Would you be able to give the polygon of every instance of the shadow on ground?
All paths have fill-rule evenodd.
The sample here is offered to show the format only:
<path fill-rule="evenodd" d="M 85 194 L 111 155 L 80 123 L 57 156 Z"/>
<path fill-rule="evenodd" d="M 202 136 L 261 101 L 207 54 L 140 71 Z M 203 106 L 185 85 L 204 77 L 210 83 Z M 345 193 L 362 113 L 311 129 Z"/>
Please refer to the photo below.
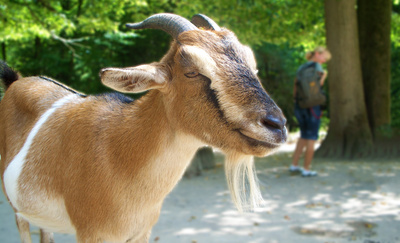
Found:
<path fill-rule="evenodd" d="M 150 242 L 169 243 L 296 243 L 339 243 L 343 242 L 366 243 L 395 243 L 400 241 L 400 161 L 370 161 L 366 162 L 334 161 L 315 160 L 312 168 L 319 172 L 319 177 L 303 178 L 298 174 L 288 173 L 291 153 L 281 152 L 266 158 L 256 159 L 256 166 L 262 192 L 266 202 L 266 207 L 253 213 L 239 214 L 233 206 L 226 184 L 223 168 L 223 155 L 218 155 L 218 167 L 212 170 L 205 171 L 200 177 L 184 178 L 166 199 L 158 222 L 152 232 Z M 2 194 L 0 198 L 0 242 L 9 243 L 20 242 L 11 208 Z M 57 234 L 56 239 L 57 243 L 75 242 L 74 236 Z M 37 229 L 33 228 L 34 242 L 38 242 Z"/>
<path fill-rule="evenodd" d="M 313 167 L 319 172 L 319 176 L 312 178 L 304 178 L 297 174 L 289 173 L 288 169 L 291 159 L 291 153 L 279 153 L 266 158 L 256 159 L 257 172 L 262 190 L 267 206 L 257 212 L 241 215 L 236 212 L 231 202 L 229 193 L 227 189 L 222 166 L 212 171 L 208 171 L 199 177 L 183 180 L 173 192 L 166 199 L 160 219 L 153 231 L 151 242 L 280 242 L 284 243 L 297 242 L 311 243 L 316 242 L 332 243 L 336 242 L 389 243 L 400 242 L 400 166 L 399 161 L 371 162 L 351 162 L 347 161 L 337 162 L 316 160 Z"/>

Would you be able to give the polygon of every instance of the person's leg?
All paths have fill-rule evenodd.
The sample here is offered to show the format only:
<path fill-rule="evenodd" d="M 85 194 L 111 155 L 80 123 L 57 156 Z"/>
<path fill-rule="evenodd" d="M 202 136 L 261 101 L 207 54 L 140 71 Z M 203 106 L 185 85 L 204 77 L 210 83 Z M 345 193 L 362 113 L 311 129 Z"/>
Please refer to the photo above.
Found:
<path fill-rule="evenodd" d="M 302 175 L 305 176 L 316 176 L 318 172 L 314 171 L 311 171 L 311 165 L 314 155 L 314 148 L 315 142 L 318 138 L 318 134 L 320 125 L 320 117 L 321 111 L 319 106 L 315 106 L 315 107 L 309 109 L 309 115 L 307 121 L 307 134 L 305 138 L 306 138 L 307 142 L 305 155 L 304 160 L 304 168 L 302 171 Z"/>
<path fill-rule="evenodd" d="M 311 163 L 314 155 L 314 150 L 315 140 L 306 140 L 306 150 L 304 160 L 304 169 L 308 171 L 309 171 L 311 167 Z"/>
<path fill-rule="evenodd" d="M 306 126 L 305 120 L 307 116 L 307 110 L 305 109 L 301 109 L 296 103 L 294 112 L 299 125 L 300 131 L 300 138 L 298 139 L 294 153 L 293 152 L 292 164 L 289 169 L 292 173 L 293 172 L 301 171 L 301 168 L 298 166 L 299 160 L 306 146 L 306 141 L 303 137 L 305 136 Z"/>
<path fill-rule="evenodd" d="M 292 162 L 292 166 L 298 166 L 298 164 L 300 157 L 303 152 L 303 151 L 307 144 L 307 140 L 303 139 L 304 138 L 299 138 L 299 140 L 297 142 L 295 150 L 293 155 Z"/>

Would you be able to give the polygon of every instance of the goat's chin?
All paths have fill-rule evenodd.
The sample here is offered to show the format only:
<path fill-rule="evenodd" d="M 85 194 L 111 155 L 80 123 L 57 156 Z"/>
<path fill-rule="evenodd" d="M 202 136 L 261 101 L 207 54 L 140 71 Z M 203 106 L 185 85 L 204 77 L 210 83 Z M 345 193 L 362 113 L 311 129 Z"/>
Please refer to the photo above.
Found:
<path fill-rule="evenodd" d="M 275 140 L 268 134 L 261 132 L 257 133 L 253 131 L 249 131 L 244 129 L 234 129 L 230 130 L 220 131 L 212 135 L 209 133 L 202 133 L 199 137 L 200 140 L 204 142 L 204 143 L 213 147 L 218 148 L 225 152 L 228 151 L 235 151 L 240 154 L 259 157 L 264 157 L 276 151 L 286 140 L 286 134 L 277 136 Z"/>
<path fill-rule="evenodd" d="M 237 131 L 237 133 L 241 142 L 239 143 L 237 147 L 237 151 L 248 155 L 251 155 L 259 157 L 264 157 L 272 153 L 278 149 L 281 145 L 281 143 L 273 143 L 268 141 L 262 140 L 247 133 L 241 131 Z"/>
<path fill-rule="evenodd" d="M 240 138 L 243 147 L 247 147 L 247 150 L 250 150 L 251 152 L 245 154 L 250 154 L 255 156 L 262 157 L 267 155 L 273 152 L 286 142 L 287 138 L 287 131 L 285 127 L 282 129 L 276 129 L 272 128 L 269 129 L 262 126 L 252 126 L 248 125 L 236 130 L 235 131 Z"/>
<path fill-rule="evenodd" d="M 250 147 L 246 149 L 238 150 L 238 152 L 243 152 L 241 153 L 246 154 L 252 156 L 261 157 L 265 157 L 273 153 L 278 149 L 276 148 L 267 148 L 262 146 L 259 146 L 255 147 Z"/>
<path fill-rule="evenodd" d="M 274 152 L 280 146 L 269 146 L 254 140 L 254 139 L 239 135 L 238 138 L 235 143 L 228 147 L 220 148 L 225 152 L 223 153 L 227 153 L 227 151 L 234 151 L 239 154 L 251 156 L 262 157 L 264 157 Z"/>

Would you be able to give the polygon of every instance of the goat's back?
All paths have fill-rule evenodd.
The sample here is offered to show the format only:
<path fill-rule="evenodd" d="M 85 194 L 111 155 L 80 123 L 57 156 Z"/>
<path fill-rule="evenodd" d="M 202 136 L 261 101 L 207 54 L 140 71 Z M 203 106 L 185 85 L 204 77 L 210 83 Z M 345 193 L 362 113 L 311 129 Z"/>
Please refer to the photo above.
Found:
<path fill-rule="evenodd" d="M 162 191 L 158 195 L 149 194 L 139 197 L 143 188 L 149 186 L 138 170 L 149 159 L 137 156 L 142 144 L 134 139 L 141 137 L 137 131 L 135 137 L 128 136 L 126 129 L 120 129 L 122 125 L 130 128 L 132 124 L 125 121 L 130 116 L 126 107 L 130 105 L 118 98 L 107 96 L 84 96 L 54 81 L 38 77 L 21 78 L 10 85 L 0 105 L 0 135 L 1 171 L 5 192 L 15 210 L 37 226 L 55 232 L 73 232 L 77 228 L 82 232 L 93 235 L 105 234 L 100 237 L 108 239 L 119 239 L 136 233 L 140 235 L 148 231 L 156 221 L 161 207 L 158 197 L 164 197 L 166 192 Z M 32 140 L 27 149 L 24 160 L 19 173 L 9 172 L 15 161 L 29 142 L 31 136 Z M 12 190 L 8 178 L 15 178 L 12 182 L 18 185 L 18 190 Z M 128 162 L 136 164 L 136 170 L 126 168 Z M 156 197 L 155 203 L 149 203 L 146 197 Z M 125 153 L 132 154 L 129 161 L 123 158 L 128 157 Z M 18 199 L 17 195 L 23 195 L 23 200 Z M 149 131 L 145 127 L 138 130 Z M 138 145 L 132 148 L 132 143 Z M 32 135 L 36 128 L 36 134 Z"/>
<path fill-rule="evenodd" d="M 69 94 L 60 88 L 38 77 L 21 78 L 13 83 L 9 87 L 0 103 L 0 151 L 2 164 L 1 169 L 1 174 L 3 175 L 5 169 L 10 161 L 18 152 L 35 123 L 44 112 L 49 109 L 54 102 Z"/>

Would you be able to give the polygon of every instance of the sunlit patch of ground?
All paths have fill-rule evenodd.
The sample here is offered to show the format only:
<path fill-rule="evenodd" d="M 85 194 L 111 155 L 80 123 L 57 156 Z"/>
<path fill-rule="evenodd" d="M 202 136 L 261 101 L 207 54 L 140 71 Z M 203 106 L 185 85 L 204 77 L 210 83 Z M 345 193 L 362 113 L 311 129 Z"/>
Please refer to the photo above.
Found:
<path fill-rule="evenodd" d="M 256 158 L 256 166 L 262 192 L 266 202 L 265 207 L 253 213 L 239 214 L 233 206 L 226 184 L 223 167 L 223 155 L 218 153 L 218 168 L 204 172 L 200 177 L 184 178 L 166 199 L 158 222 L 152 232 L 150 242 L 167 243 L 309 243 L 340 243 L 344 242 L 365 243 L 400 243 L 400 161 L 339 161 L 317 160 L 313 161 L 313 168 L 319 172 L 319 176 L 312 178 L 304 178 L 297 174 L 292 174 L 287 171 L 291 161 L 291 155 L 296 138 L 277 153 L 265 158 Z M 0 198 L 0 242 L 11 243 L 20 242 L 12 211 L 3 195 Z M 56 243 L 75 243 L 74 236 L 60 235 L 56 236 Z M 34 242 L 38 242 L 38 235 L 34 234 Z M 34 227 L 34 233 L 39 232 Z"/>
<path fill-rule="evenodd" d="M 400 242 L 400 161 L 357 161 L 359 162 L 315 160 L 312 168 L 319 172 L 319 176 L 312 178 L 304 178 L 299 174 L 288 173 L 292 153 L 290 147 L 294 148 L 293 142 L 277 153 L 266 158 L 256 158 L 256 166 L 261 188 L 267 205 L 255 213 L 238 214 L 231 203 L 224 176 L 222 165 L 214 170 L 205 172 L 202 176 L 190 179 L 184 179 L 168 197 L 164 205 L 160 219 L 153 231 L 152 238 L 153 242 L 235 242 L 308 243 L 337 243 L 346 242 L 369 243 L 391 243 Z M 224 160 L 220 154 L 220 163 Z"/>

